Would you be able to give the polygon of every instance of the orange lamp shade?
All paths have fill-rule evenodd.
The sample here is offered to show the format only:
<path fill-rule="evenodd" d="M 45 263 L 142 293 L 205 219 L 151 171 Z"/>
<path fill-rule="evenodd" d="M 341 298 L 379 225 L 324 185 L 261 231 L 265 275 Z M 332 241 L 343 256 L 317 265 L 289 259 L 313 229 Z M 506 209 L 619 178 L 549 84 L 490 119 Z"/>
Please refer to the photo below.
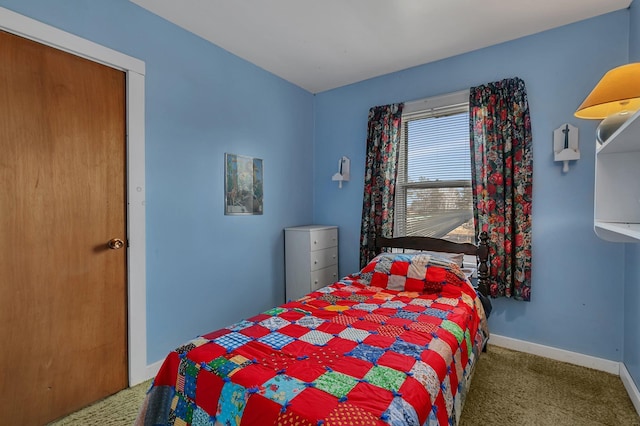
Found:
<path fill-rule="evenodd" d="M 603 119 L 613 114 L 623 111 L 634 112 L 640 108 L 640 63 L 631 63 L 609 70 L 602 78 L 591 92 L 582 103 L 575 113 L 575 117 L 586 119 Z"/>

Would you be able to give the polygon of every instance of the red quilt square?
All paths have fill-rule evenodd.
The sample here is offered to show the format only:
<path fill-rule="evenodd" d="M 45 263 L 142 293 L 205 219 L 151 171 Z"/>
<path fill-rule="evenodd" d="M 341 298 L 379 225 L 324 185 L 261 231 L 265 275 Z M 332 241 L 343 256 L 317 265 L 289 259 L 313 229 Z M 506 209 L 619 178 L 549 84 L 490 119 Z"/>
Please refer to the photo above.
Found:
<path fill-rule="evenodd" d="M 255 324 L 255 325 L 248 327 L 239 331 L 241 333 L 249 337 L 258 338 L 259 338 L 270 333 L 270 330 L 265 327 L 261 326 L 262 325 Z"/>
<path fill-rule="evenodd" d="M 334 338 L 329 341 L 327 345 L 340 354 L 344 354 L 349 352 L 358 345 L 358 343 L 348 339 L 345 339 L 337 337 L 339 338 Z"/>
<path fill-rule="evenodd" d="M 350 309 L 350 310 L 343 312 L 343 315 L 352 317 L 357 318 L 362 318 L 368 314 L 370 313 L 367 311 L 355 309 Z"/>
<path fill-rule="evenodd" d="M 421 313 L 424 309 L 424 307 L 423 306 L 415 305 L 410 304 L 410 301 L 404 303 L 407 303 L 407 306 L 403 307 L 403 310 L 406 311 Z"/>
<path fill-rule="evenodd" d="M 411 377 L 408 377 L 401 386 L 399 390 L 403 398 L 415 408 L 419 419 L 419 424 L 425 424 L 427 418 L 432 408 L 430 396 L 425 387 L 417 380 Z"/>
<path fill-rule="evenodd" d="M 201 370 L 198 376 L 198 383 L 197 381 L 195 400 L 197 405 L 207 412 L 210 415 L 215 415 L 217 410 L 218 400 L 224 383 L 222 379 L 213 373 L 205 370 Z"/>
<path fill-rule="evenodd" d="M 399 371 L 408 372 L 412 369 L 416 362 L 414 358 L 398 353 L 392 351 L 388 351 L 383 354 L 378 360 L 378 364 L 392 368 Z"/>
<path fill-rule="evenodd" d="M 297 311 L 290 310 L 282 313 L 278 316 L 290 322 L 294 322 L 304 316 L 305 316 L 305 314 Z"/>
<path fill-rule="evenodd" d="M 369 372 L 373 366 L 373 364 L 367 361 L 360 359 L 349 357 L 338 360 L 333 366 L 334 370 L 358 379 L 362 379 Z"/>
<path fill-rule="evenodd" d="M 405 282 L 404 289 L 404 291 L 413 292 L 422 292 L 424 289 L 425 283 L 423 280 L 419 279 L 411 278 L 407 278 Z"/>
<path fill-rule="evenodd" d="M 390 391 L 365 382 L 359 382 L 347 395 L 347 402 L 360 407 L 370 412 L 376 417 L 380 417 L 384 411 L 388 408 L 394 397 Z"/>
<path fill-rule="evenodd" d="M 386 289 L 389 277 L 388 273 L 374 272 L 371 278 L 370 285 L 377 287 L 384 288 Z"/>
<path fill-rule="evenodd" d="M 224 328 L 209 333 L 202 336 L 204 338 L 210 340 L 212 340 L 218 337 L 222 336 L 231 332 L 229 329 L 224 329 Z"/>
<path fill-rule="evenodd" d="M 216 358 L 225 354 L 226 350 L 222 347 L 214 343 L 207 343 L 188 352 L 187 357 L 196 363 L 208 362 Z"/>
<path fill-rule="evenodd" d="M 435 371 L 438 375 L 439 381 L 442 382 L 446 375 L 447 366 L 444 360 L 440 354 L 432 350 L 427 349 L 421 353 L 421 360 L 431 366 Z"/>
<path fill-rule="evenodd" d="M 252 364 L 241 369 L 233 375 L 233 381 L 238 384 L 246 388 L 249 388 L 261 385 L 268 380 L 272 378 L 276 375 L 276 371 L 260 364 Z"/>
<path fill-rule="evenodd" d="M 454 353 L 458 346 L 458 342 L 457 339 L 454 334 L 447 330 L 442 328 L 440 328 L 437 333 L 437 337 L 444 341 L 445 342 L 449 345 L 451 349 L 451 353 Z"/>
<path fill-rule="evenodd" d="M 338 290 L 331 293 L 333 295 L 337 297 L 345 299 L 349 297 L 352 293 L 347 291 L 342 290 Z"/>
<path fill-rule="evenodd" d="M 325 418 L 336 406 L 338 403 L 337 399 L 333 396 L 321 390 L 311 387 L 305 389 L 296 397 L 292 399 L 288 410 L 298 413 L 304 413 L 304 417 L 317 420 Z"/>
<path fill-rule="evenodd" d="M 374 261 L 370 262 L 360 271 L 363 273 L 365 273 L 370 272 L 374 270 L 377 264 L 377 262 L 372 262 Z"/>
<path fill-rule="evenodd" d="M 242 426 L 276 424 L 276 419 L 279 417 L 282 406 L 276 402 L 256 393 L 250 396 L 244 409 L 240 424 Z"/>
<path fill-rule="evenodd" d="M 258 323 L 262 321 L 271 317 L 271 315 L 263 314 L 259 314 L 246 320 L 256 323 Z"/>
<path fill-rule="evenodd" d="M 246 344 L 234 350 L 233 353 L 241 355 L 250 360 L 256 360 L 264 358 L 273 352 L 272 348 L 259 342 L 255 341 L 251 341 Z"/>
<path fill-rule="evenodd" d="M 448 421 L 448 414 L 446 408 L 446 404 L 442 392 L 439 392 L 434 404 L 436 407 L 436 416 L 438 420 L 438 424 L 445 425 L 449 424 Z"/>
<path fill-rule="evenodd" d="M 414 331 L 406 331 L 401 334 L 400 338 L 405 341 L 411 343 L 415 344 L 419 346 L 426 346 L 428 342 L 432 339 L 432 336 L 427 334 Z"/>
<path fill-rule="evenodd" d="M 295 358 L 287 354 L 282 353 L 277 351 L 270 354 L 266 357 L 259 360 L 264 366 L 272 369 L 276 372 L 285 369 L 287 369 L 296 362 L 297 362 Z"/>
<path fill-rule="evenodd" d="M 173 386 L 176 384 L 178 368 L 180 361 L 179 355 L 175 352 L 171 352 L 166 358 L 156 376 L 153 381 L 154 385 L 159 386 Z"/>
<path fill-rule="evenodd" d="M 326 373 L 326 369 L 314 359 L 307 359 L 305 360 L 297 361 L 288 367 L 287 371 L 287 375 L 288 375 L 304 382 L 312 382 L 322 375 Z"/>
<path fill-rule="evenodd" d="M 345 326 L 332 321 L 330 322 L 326 322 L 317 327 L 317 331 L 321 331 L 329 334 L 336 335 L 343 331 L 346 327 Z M 309 331 L 307 328 L 307 332 Z"/>
<path fill-rule="evenodd" d="M 353 323 L 352 326 L 359 329 L 369 331 L 373 331 L 377 330 L 380 325 L 380 324 L 369 321 L 367 321 L 361 320 L 363 321 L 358 321 Z"/>
<path fill-rule="evenodd" d="M 278 330 L 278 332 L 282 333 L 283 334 L 294 338 L 298 338 L 305 334 L 309 332 L 309 329 L 305 327 L 300 326 L 296 324 L 290 324 Z"/>
<path fill-rule="evenodd" d="M 429 266 L 431 267 L 428 267 L 426 273 L 425 278 L 427 281 L 443 283 L 446 279 L 446 270 L 442 268 L 433 266 Z"/>
<path fill-rule="evenodd" d="M 310 353 L 314 350 L 315 346 L 309 343 L 299 340 L 290 343 L 283 348 L 282 351 L 291 355 L 296 358 L 305 356 Z"/>
<path fill-rule="evenodd" d="M 309 360 L 313 362 L 314 361 L 320 365 L 324 366 L 327 365 L 331 365 L 343 355 L 343 352 L 338 351 L 331 346 L 327 345 L 328 346 L 316 346 L 314 350 L 309 354 Z"/>
<path fill-rule="evenodd" d="M 396 338 L 377 334 L 368 336 L 366 339 L 364 339 L 363 343 L 373 346 L 381 348 L 387 348 L 391 346 L 395 342 Z"/>
<path fill-rule="evenodd" d="M 312 312 L 315 317 L 329 321 L 340 314 L 339 312 L 335 311 L 326 310 L 322 309 L 323 310 L 319 310 Z"/>
<path fill-rule="evenodd" d="M 390 273 L 394 275 L 407 276 L 409 267 L 410 266 L 410 262 L 402 261 L 395 261 L 391 263 Z"/>

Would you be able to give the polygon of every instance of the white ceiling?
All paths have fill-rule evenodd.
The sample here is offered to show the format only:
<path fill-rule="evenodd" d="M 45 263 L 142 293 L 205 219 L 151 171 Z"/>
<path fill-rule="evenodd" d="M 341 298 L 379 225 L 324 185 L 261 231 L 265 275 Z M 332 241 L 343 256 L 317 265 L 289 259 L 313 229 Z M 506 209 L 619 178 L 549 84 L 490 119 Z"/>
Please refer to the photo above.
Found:
<path fill-rule="evenodd" d="M 628 7 L 633 0 L 332 0 L 129 0 L 240 57 L 313 93 L 323 91 L 474 50 Z"/>

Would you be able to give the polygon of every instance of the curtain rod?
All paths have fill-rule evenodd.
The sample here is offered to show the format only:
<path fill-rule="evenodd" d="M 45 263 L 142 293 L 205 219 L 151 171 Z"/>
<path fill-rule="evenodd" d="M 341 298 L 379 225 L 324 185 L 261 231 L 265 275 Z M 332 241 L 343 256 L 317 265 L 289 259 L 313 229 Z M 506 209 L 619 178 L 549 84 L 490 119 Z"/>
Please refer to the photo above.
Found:
<path fill-rule="evenodd" d="M 468 89 L 450 93 L 406 102 L 404 104 L 403 113 L 409 113 L 417 111 L 421 111 L 446 106 L 468 102 L 469 98 L 469 89 Z"/>

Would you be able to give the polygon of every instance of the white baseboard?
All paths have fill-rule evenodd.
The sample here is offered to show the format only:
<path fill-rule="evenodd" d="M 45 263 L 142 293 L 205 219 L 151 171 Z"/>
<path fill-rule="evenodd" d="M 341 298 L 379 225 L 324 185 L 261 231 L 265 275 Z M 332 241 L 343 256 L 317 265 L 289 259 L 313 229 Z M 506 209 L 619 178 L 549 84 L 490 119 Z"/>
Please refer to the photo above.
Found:
<path fill-rule="evenodd" d="M 139 378 L 135 382 L 131 382 L 128 386 L 132 387 L 141 383 L 156 376 L 156 375 L 161 367 L 164 360 L 160 360 L 156 362 L 148 365 L 147 365 L 144 372 L 143 376 Z"/>
<path fill-rule="evenodd" d="M 603 359 L 565 350 L 520 340 L 498 335 L 491 334 L 489 341 L 490 344 L 518 351 L 532 354 L 563 362 L 590 368 L 602 371 L 620 376 L 624 386 L 638 414 L 640 414 L 640 393 L 633 379 L 629 373 L 624 363 Z"/>
<path fill-rule="evenodd" d="M 621 363 L 565 350 L 503 336 L 492 334 L 490 336 L 489 343 L 498 346 L 518 351 L 532 354 L 552 359 L 559 361 L 603 371 L 612 374 L 619 375 Z"/>
<path fill-rule="evenodd" d="M 624 363 L 620 363 L 620 377 L 635 408 L 640 415 L 640 393 L 633 379 L 629 373 Z"/>

